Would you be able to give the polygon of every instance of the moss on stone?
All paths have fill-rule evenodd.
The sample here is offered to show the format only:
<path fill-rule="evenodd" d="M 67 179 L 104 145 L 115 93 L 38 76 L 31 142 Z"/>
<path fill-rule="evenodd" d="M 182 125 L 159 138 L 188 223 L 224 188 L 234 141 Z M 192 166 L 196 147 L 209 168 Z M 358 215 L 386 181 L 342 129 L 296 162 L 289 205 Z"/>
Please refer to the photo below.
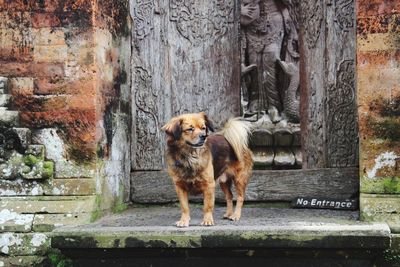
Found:
<path fill-rule="evenodd" d="M 375 193 L 394 194 L 400 194 L 400 177 L 390 177 L 375 179 L 369 179 L 365 177 L 361 179 L 361 192 L 364 193 Z"/>
<path fill-rule="evenodd" d="M 394 177 L 390 179 L 385 179 L 383 182 L 384 189 L 385 193 L 400 193 L 400 178 L 398 177 Z"/>
<path fill-rule="evenodd" d="M 51 161 L 45 161 L 43 164 L 43 170 L 42 174 L 43 178 L 49 178 L 53 177 L 54 171 L 54 163 Z"/>
<path fill-rule="evenodd" d="M 56 249 L 51 249 L 47 254 L 47 258 L 50 265 L 50 266 L 61 267 L 72 267 L 73 265 L 72 260 L 68 259 L 65 255 L 62 254 L 60 250 Z"/>
<path fill-rule="evenodd" d="M 90 221 L 90 222 L 94 222 L 95 221 L 101 217 L 101 205 L 102 199 L 100 195 L 96 195 L 95 200 L 95 205 L 94 209 L 91 214 Z"/>
<path fill-rule="evenodd" d="M 40 161 L 40 159 L 39 158 L 34 156 L 34 155 L 29 154 L 25 156 L 24 157 L 24 163 L 28 166 L 32 167 Z"/>

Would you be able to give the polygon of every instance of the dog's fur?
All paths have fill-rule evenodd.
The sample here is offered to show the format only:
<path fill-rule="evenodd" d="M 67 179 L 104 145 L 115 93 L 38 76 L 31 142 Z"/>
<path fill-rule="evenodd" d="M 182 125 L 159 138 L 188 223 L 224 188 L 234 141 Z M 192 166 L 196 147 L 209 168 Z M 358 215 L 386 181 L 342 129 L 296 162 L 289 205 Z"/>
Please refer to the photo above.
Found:
<path fill-rule="evenodd" d="M 204 217 L 201 225 L 209 226 L 214 225 L 213 214 L 215 195 L 215 182 L 218 180 L 227 202 L 227 208 L 224 218 L 236 221 L 240 219 L 246 188 L 253 164 L 251 152 L 247 145 L 250 132 L 250 127 L 248 123 L 233 118 L 227 122 L 221 131 L 210 136 L 210 131 L 214 131 L 212 123 L 204 112 L 193 114 L 185 114 L 173 118 L 161 128 L 167 133 L 167 150 L 166 157 L 169 175 L 172 177 L 181 206 L 182 216 L 175 224 L 179 227 L 188 227 L 190 219 L 188 194 L 204 194 Z M 233 196 L 231 190 L 232 181 L 236 187 L 237 201 L 235 211 L 233 209 Z"/>

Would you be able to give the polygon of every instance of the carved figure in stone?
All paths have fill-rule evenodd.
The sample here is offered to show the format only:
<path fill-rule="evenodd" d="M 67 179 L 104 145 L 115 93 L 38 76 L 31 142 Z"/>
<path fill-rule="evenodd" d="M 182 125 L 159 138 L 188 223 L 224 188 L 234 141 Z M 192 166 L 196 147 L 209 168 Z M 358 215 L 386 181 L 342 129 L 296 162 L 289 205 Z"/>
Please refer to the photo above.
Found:
<path fill-rule="evenodd" d="M 298 38 L 297 8 L 298 4 L 288 0 L 242 0 L 241 7 L 241 22 L 243 34 L 242 43 L 242 91 L 244 102 L 246 104 L 245 115 L 250 116 L 254 115 L 260 120 L 260 115 L 265 114 L 261 118 L 266 121 L 279 122 L 284 117 L 294 122 L 298 121 L 299 108 L 298 101 L 299 74 L 298 67 L 299 56 L 297 44 Z M 283 115 L 287 110 L 289 114 Z M 265 116 L 267 112 L 269 116 Z"/>

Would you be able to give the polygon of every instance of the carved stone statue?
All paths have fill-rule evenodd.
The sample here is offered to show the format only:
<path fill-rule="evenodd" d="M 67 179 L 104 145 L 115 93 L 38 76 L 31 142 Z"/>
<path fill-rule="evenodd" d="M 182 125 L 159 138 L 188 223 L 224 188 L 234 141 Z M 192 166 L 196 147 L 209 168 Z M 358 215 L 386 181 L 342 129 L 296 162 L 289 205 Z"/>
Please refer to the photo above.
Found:
<path fill-rule="evenodd" d="M 299 122 L 299 99 L 298 95 L 299 79 L 298 63 L 299 59 L 298 46 L 298 27 L 297 18 L 298 14 L 296 6 L 291 0 L 242 0 L 241 7 L 242 43 L 242 88 L 243 98 L 245 105 L 245 116 L 249 117 L 253 116 L 257 119 L 269 120 L 273 123 L 278 123 L 284 118 L 294 122 Z"/>
<path fill-rule="evenodd" d="M 299 61 L 298 38 L 298 7 L 299 1 L 293 0 L 241 0 L 241 17 L 242 41 L 241 45 L 242 99 L 244 118 L 253 122 L 253 138 L 249 141 L 253 151 L 256 168 L 301 168 L 302 162 L 300 137 L 299 112 L 300 108 L 299 89 Z"/>

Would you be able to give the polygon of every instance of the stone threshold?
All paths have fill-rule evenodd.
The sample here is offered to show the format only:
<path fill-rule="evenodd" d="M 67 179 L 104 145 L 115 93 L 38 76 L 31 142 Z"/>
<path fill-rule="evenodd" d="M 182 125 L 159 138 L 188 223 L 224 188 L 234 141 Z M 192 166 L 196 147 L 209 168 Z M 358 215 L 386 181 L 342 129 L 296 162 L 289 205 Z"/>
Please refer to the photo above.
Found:
<path fill-rule="evenodd" d="M 59 228 L 52 232 L 52 247 L 62 249 L 79 249 L 86 248 L 97 249 L 152 248 L 291 248 L 320 249 L 369 249 L 378 250 L 388 248 L 390 244 L 390 230 L 387 224 L 361 222 L 357 220 L 359 212 L 322 210 L 245 207 L 242 219 L 238 222 L 233 222 L 221 219 L 224 212 L 224 207 L 217 207 L 214 213 L 216 225 L 211 227 L 200 226 L 202 214 L 200 205 L 192 205 L 191 218 L 191 226 L 187 228 L 176 228 L 173 223 L 179 218 L 179 209 L 178 205 L 166 206 L 132 207 L 122 213 L 107 216 L 94 223 L 77 226 L 71 226 Z"/>

